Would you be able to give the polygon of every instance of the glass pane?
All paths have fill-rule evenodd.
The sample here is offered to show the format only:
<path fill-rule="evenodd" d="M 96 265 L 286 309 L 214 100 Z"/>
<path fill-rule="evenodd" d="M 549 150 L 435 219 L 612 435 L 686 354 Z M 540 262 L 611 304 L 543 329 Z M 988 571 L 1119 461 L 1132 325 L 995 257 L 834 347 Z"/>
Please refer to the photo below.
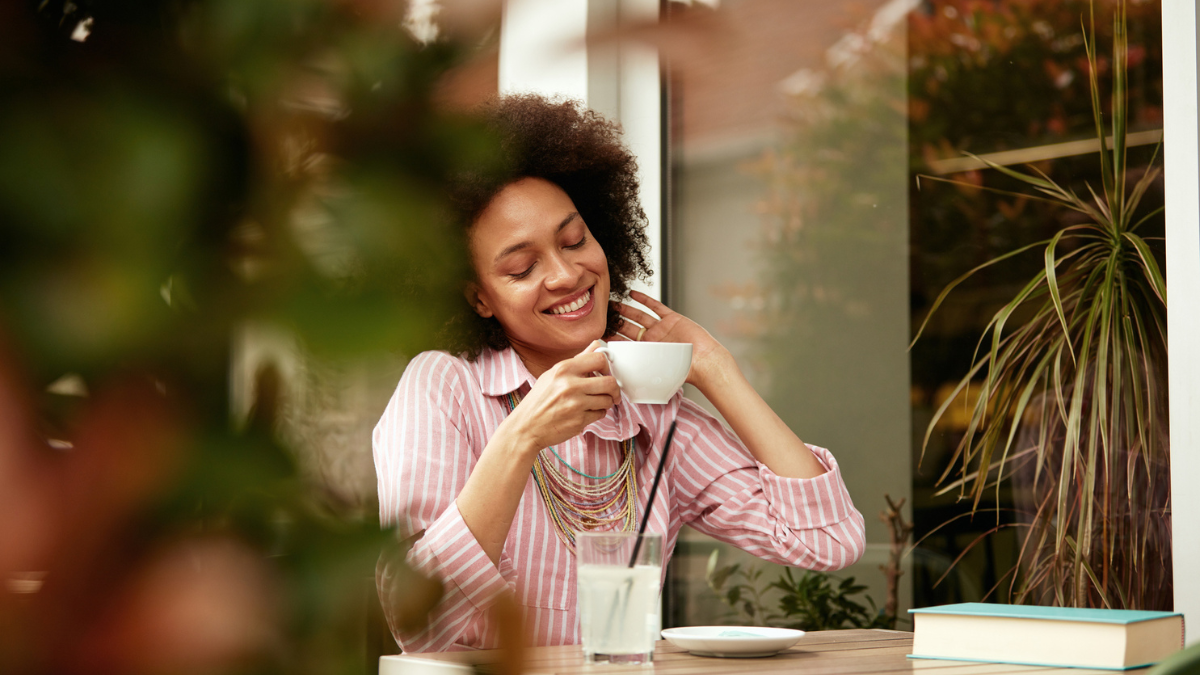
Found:
<path fill-rule="evenodd" d="M 973 267 L 1081 221 L 1075 213 L 1036 200 L 1039 193 L 964 153 L 1018 168 L 1028 163 L 1081 196 L 1102 188 L 1081 22 L 1090 15 L 1087 0 L 965 0 L 806 2 L 727 0 L 714 11 L 673 3 L 671 19 L 685 26 L 701 15 L 718 27 L 706 50 L 671 62 L 673 169 L 670 299 L 679 310 L 701 322 L 731 349 L 768 401 L 805 441 L 832 449 L 867 527 L 868 550 L 861 562 L 835 575 L 854 577 L 880 609 L 890 595 L 880 565 L 887 564 L 891 529 L 878 517 L 889 497 L 908 500 L 901 513 L 914 521 L 917 549 L 903 560 L 897 610 L 946 602 L 1008 598 L 1007 589 L 988 595 L 1017 563 L 1020 502 L 1008 482 L 986 492 L 973 519 L 955 490 L 936 497 L 936 486 L 964 433 L 976 387 L 968 388 L 924 440 L 929 421 L 970 369 L 977 343 L 994 314 L 1044 265 L 1040 248 L 977 274 L 948 297 L 911 351 L 908 344 L 946 285 Z M 763 588 L 783 571 L 693 532 L 682 537 L 673 564 L 673 592 L 666 621 L 675 625 L 761 621 L 786 624 L 776 590 L 745 604 L 749 587 Z M 1129 185 L 1146 173 L 1162 133 L 1161 4 L 1145 0 L 1129 3 Z M 1100 97 L 1107 115 L 1111 114 L 1113 2 L 1096 2 Z M 705 578 L 713 550 L 719 567 L 737 562 L 762 571 L 756 582 L 745 579 L 737 602 L 716 592 Z M 1161 253 L 1162 216 L 1151 217 L 1138 230 Z M 1161 179 L 1150 184 L 1139 216 L 1162 204 Z M 1031 318 L 1017 311 L 1010 323 L 1016 327 Z M 979 185 L 1029 196 L 987 193 Z"/>
<path fill-rule="evenodd" d="M 870 2 L 778 2 L 745 0 L 722 3 L 715 15 L 724 30 L 715 48 L 675 72 L 676 146 L 671 295 L 679 309 L 702 323 L 733 351 L 759 391 L 804 441 L 831 449 L 867 525 L 868 548 L 861 562 L 835 574 L 842 578 L 853 576 L 868 589 L 849 598 L 865 607 L 885 605 L 888 585 L 878 567 L 887 563 L 889 534 L 877 515 L 886 505 L 885 494 L 897 500 L 908 498 L 910 466 L 907 269 L 908 187 L 904 3 Z M 675 601 L 670 618 L 680 624 L 759 622 L 778 611 L 779 592 L 771 591 L 748 607 L 742 597 L 730 607 L 705 581 L 706 564 L 713 550 L 718 550 L 718 566 L 739 562 L 761 571 L 756 587 L 778 580 L 785 571 L 693 532 L 683 535 L 674 562 Z M 870 608 L 860 614 L 864 622 L 875 616 Z M 792 617 L 772 620 L 780 625 L 799 620 Z"/>
<path fill-rule="evenodd" d="M 914 328 L 925 320 L 942 289 L 968 270 L 1020 247 L 1049 239 L 1065 227 L 1095 221 L 1090 217 L 1035 198 L 1049 196 L 964 154 L 970 153 L 1024 172 L 1034 171 L 1094 203 L 1091 193 L 1105 189 L 1093 118 L 1083 26 L 1091 24 L 1087 0 L 1033 0 L 979 3 L 944 0 L 922 5 L 909 20 L 911 203 L 911 296 Z M 929 535 L 917 552 L 914 601 L 918 606 L 979 599 L 995 589 L 992 600 L 1008 600 L 1020 546 L 1038 499 L 1029 487 L 1036 464 L 1017 462 L 1015 478 L 981 494 L 979 507 L 986 515 L 964 518 L 970 502 L 958 502 L 959 489 L 937 498 L 935 485 L 965 434 L 982 387 L 982 373 L 952 403 L 932 431 L 921 468 L 914 473 L 913 500 L 917 539 Z M 914 431 L 922 433 L 978 357 L 979 341 L 992 317 L 1045 267 L 1042 245 L 978 273 L 957 288 L 931 318 L 912 354 Z M 1129 185 L 1144 175 L 1162 136 L 1161 6 L 1157 1 L 1128 4 Z M 1106 134 L 1112 134 L 1113 30 L 1114 2 L 1096 2 L 1095 13 L 1099 97 L 1105 116 Z M 1042 413 L 1035 396 L 1014 440 L 1013 455 L 1034 446 L 1033 423 Z M 1138 231 L 1161 253 L 1162 215 L 1147 220 Z M 1152 182 L 1138 216 L 1163 204 L 1161 181 Z M 1013 314 L 1007 335 L 1033 318 L 1032 302 Z M 1054 595 L 1035 594 L 1026 600 L 1049 605 Z M 936 583 L 960 554 L 963 560 L 940 583 Z M 1077 243 L 1059 246 L 1057 253 L 1065 256 Z M 935 181 L 933 177 L 959 181 L 959 186 Z M 972 185 L 1010 192 L 999 195 Z M 1052 476 L 1057 469 L 1049 465 L 1042 474 Z"/>

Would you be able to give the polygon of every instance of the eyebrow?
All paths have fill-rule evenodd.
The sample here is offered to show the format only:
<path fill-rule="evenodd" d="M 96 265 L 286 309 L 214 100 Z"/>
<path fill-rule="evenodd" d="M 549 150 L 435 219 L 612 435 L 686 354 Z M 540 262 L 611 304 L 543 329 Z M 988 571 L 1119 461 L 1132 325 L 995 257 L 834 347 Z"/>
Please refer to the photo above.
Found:
<path fill-rule="evenodd" d="M 494 264 L 509 254 L 519 251 L 532 246 L 532 242 L 524 241 L 505 248 L 496 256 L 493 262 Z M 556 227 L 556 233 L 560 232 L 579 216 L 578 211 L 570 212 Z"/>

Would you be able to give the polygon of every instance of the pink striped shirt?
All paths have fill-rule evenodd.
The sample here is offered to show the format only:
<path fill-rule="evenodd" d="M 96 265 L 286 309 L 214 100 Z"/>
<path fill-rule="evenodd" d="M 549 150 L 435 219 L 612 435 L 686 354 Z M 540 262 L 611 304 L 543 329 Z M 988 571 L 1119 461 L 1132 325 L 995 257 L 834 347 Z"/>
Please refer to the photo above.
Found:
<path fill-rule="evenodd" d="M 382 522 L 406 535 L 425 530 L 408 555 L 414 568 L 442 580 L 446 592 L 426 628 L 414 635 L 392 630 L 404 652 L 496 647 L 496 629 L 486 610 L 500 593 L 512 590 L 524 613 L 527 631 L 538 645 L 570 644 L 579 642 L 574 556 L 559 539 L 532 477 L 528 480 L 497 568 L 489 559 L 464 522 L 455 501 L 490 438 L 507 414 L 500 397 L 517 389 L 525 395 L 535 381 L 513 349 L 498 352 L 487 350 L 473 363 L 441 352 L 424 352 L 411 361 L 374 432 L 373 441 Z M 828 472 L 811 479 L 781 478 L 753 458 L 735 435 L 698 405 L 678 394 L 666 405 L 633 404 L 625 398 L 604 417 L 556 450 L 569 464 L 590 475 L 607 475 L 618 467 L 621 441 L 636 436 L 639 515 L 643 510 L 671 420 L 678 418 L 677 432 L 646 531 L 663 533 L 668 557 L 684 524 L 773 562 L 817 570 L 840 569 L 858 560 L 864 549 L 864 524 L 847 491 L 831 452 L 809 445 Z M 385 569 L 379 578 L 382 597 L 387 597 L 388 574 Z"/>

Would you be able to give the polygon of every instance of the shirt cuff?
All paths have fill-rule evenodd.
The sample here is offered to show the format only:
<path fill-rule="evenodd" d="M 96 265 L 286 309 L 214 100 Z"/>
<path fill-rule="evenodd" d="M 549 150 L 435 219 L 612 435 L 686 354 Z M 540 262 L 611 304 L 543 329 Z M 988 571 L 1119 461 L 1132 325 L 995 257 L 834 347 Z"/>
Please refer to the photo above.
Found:
<path fill-rule="evenodd" d="M 493 564 L 465 523 L 454 501 L 442 515 L 429 526 L 418 545 L 414 547 L 410 561 L 414 567 L 426 574 L 440 579 L 447 587 L 447 596 L 456 591 L 466 597 L 476 609 L 485 610 L 500 593 L 513 591 L 516 585 L 510 580 L 514 577 L 513 563 L 506 554 L 502 553 L 499 567 Z"/>
<path fill-rule="evenodd" d="M 838 523 L 856 513 L 852 501 L 841 476 L 837 462 L 828 450 L 819 446 L 807 445 L 820 463 L 826 468 L 826 472 L 814 478 L 802 479 L 780 477 L 759 461 L 758 466 L 765 496 L 774 515 L 792 529 L 811 529 L 822 528 Z"/>

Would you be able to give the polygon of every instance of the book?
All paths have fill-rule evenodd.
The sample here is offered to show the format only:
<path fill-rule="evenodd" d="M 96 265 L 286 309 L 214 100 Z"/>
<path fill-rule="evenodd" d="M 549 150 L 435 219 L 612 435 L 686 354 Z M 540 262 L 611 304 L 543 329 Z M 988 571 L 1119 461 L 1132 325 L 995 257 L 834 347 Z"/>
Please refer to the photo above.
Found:
<path fill-rule="evenodd" d="M 1184 637 L 1183 614 L 1167 612 L 1011 605 L 980 603 L 962 603 L 910 610 L 914 623 L 913 658 L 925 658 L 1009 663 L 1028 665 L 1123 670 L 1151 665 L 1182 649 Z"/>

